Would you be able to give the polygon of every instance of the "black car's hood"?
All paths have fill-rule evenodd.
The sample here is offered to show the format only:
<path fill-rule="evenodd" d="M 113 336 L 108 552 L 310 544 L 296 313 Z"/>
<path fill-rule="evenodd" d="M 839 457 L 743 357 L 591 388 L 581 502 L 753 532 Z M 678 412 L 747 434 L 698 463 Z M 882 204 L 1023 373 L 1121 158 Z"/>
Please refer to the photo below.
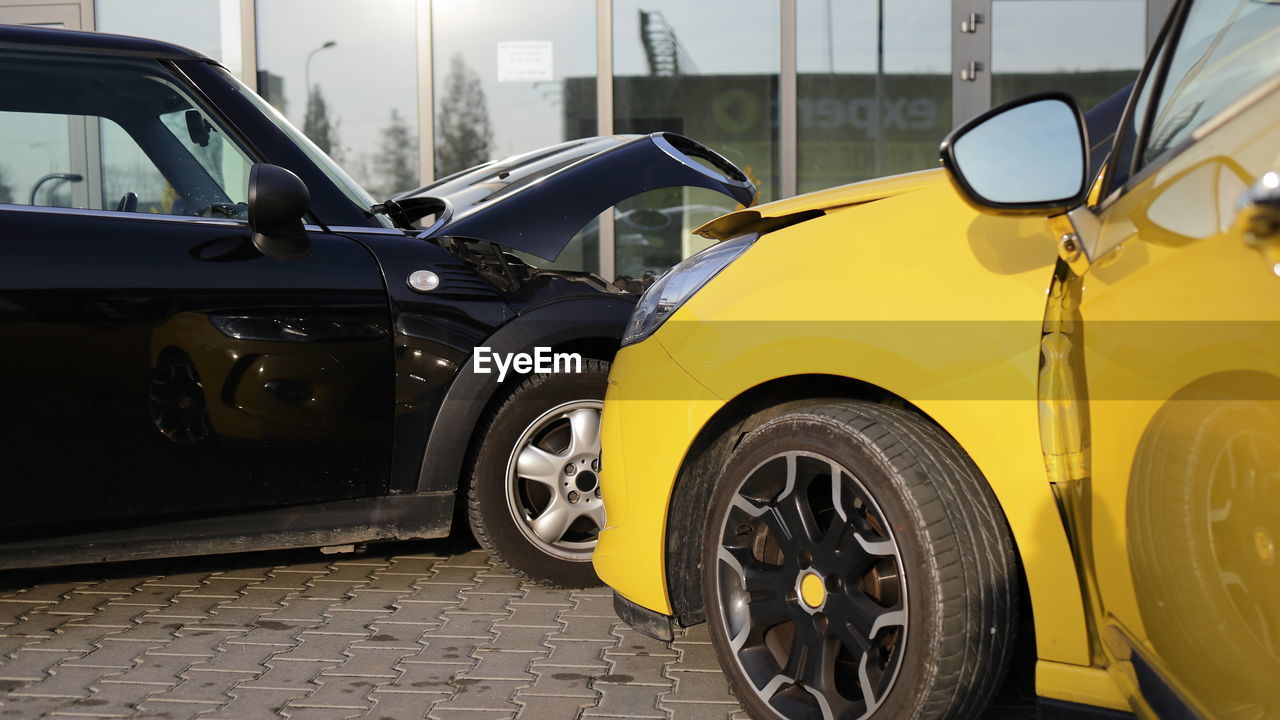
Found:
<path fill-rule="evenodd" d="M 685 186 L 707 188 L 721 193 L 748 207 L 755 198 L 755 187 L 740 169 L 712 150 L 688 138 L 671 132 L 648 135 L 623 135 L 576 140 L 464 170 L 422 188 L 397 195 L 391 200 L 406 208 L 413 207 L 418 218 L 433 212 L 435 219 L 419 236 L 425 238 L 448 236 L 488 241 L 554 261 L 578 230 L 603 211 L 632 196 L 654 189 Z"/>

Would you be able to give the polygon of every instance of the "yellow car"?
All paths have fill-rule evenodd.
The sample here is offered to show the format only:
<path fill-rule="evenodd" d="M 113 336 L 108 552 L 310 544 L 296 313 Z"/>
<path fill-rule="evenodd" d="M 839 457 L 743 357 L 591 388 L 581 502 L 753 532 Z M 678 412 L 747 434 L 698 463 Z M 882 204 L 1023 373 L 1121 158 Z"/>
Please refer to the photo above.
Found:
<path fill-rule="evenodd" d="M 1080 112 L 1066 95 L 1042 94 L 1004 105 L 955 131 L 942 146 L 945 168 L 835 189 L 728 214 L 698 231 L 721 242 L 670 270 L 641 299 L 612 370 L 603 417 L 603 492 L 608 518 L 593 560 L 622 618 L 658 638 L 706 620 L 722 667 L 755 718 L 979 718 L 1004 679 L 1021 632 L 1034 654 L 1039 716 L 1280 718 L 1280 188 L 1280 4 L 1251 0 L 1178 2 L 1130 100 L 1110 155 L 1093 183 Z"/>

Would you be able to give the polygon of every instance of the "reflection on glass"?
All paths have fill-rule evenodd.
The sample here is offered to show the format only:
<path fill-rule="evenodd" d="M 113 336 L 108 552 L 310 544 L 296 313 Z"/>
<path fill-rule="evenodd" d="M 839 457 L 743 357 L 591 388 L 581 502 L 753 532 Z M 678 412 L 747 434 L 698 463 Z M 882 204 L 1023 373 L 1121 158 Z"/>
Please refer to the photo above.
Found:
<path fill-rule="evenodd" d="M 1091 107 L 1134 79 L 1142 66 L 1145 56 L 1146 0 L 994 0 L 992 4 L 992 106 L 1027 94 L 1048 90 L 1061 90 L 1074 96 L 1081 107 Z"/>
<path fill-rule="evenodd" d="M 733 201 L 720 193 L 700 188 L 666 188 L 647 192 L 619 205 L 615 213 L 616 275 L 640 280 L 646 272 L 660 274 L 683 259 L 709 246 L 713 241 L 692 234 L 694 229 L 736 208 Z"/>
<path fill-rule="evenodd" d="M 111 120 L 104 118 L 99 121 L 102 165 L 102 208 L 168 214 L 191 214 L 206 208 L 208 204 L 196 207 L 181 198 L 148 155 L 124 129 Z M 198 109 L 180 109 L 157 117 L 187 153 L 198 162 L 213 183 L 222 189 L 231 205 L 247 202 L 248 174 L 251 164 L 247 157 L 218 131 Z M 192 128 L 200 128 L 200 132 L 193 137 Z M 125 200 L 131 192 L 134 197 Z"/>
<path fill-rule="evenodd" d="M 71 118 L 67 116 L 13 111 L 0 111 L 0 178 L 0 203 L 29 204 L 63 207 L 72 205 L 71 185 L 73 181 L 70 176 L 78 174 L 71 161 Z"/>
<path fill-rule="evenodd" d="M 778 0 L 715 0 L 693 3 L 664 0 L 615 0 L 613 12 L 615 130 L 620 133 L 647 133 L 661 130 L 682 133 L 715 149 L 743 169 L 759 188 L 762 201 L 778 197 L 776 104 L 779 67 Z M 704 190 L 656 191 L 617 206 L 616 272 L 634 277 L 646 270 L 662 272 L 702 246 L 697 238 L 690 239 L 686 231 L 698 226 L 705 206 L 725 207 L 724 197 Z M 667 216 L 679 233 L 628 233 L 623 227 L 636 209 L 655 222 L 658 213 Z"/>
<path fill-rule="evenodd" d="M 937 145 L 951 124 L 950 0 L 931 0 L 909 3 L 894 3 L 881 0 L 799 0 L 797 4 L 798 127 L 798 189 L 806 192 L 860 180 L 936 166 Z"/>
<path fill-rule="evenodd" d="M 1275 51 L 1275 42 L 1280 33 L 1280 6 L 1264 3 L 1198 3 L 1190 10 L 1173 55 L 1142 160 L 1147 163 L 1188 137 L 1194 129 L 1263 82 L 1275 77 L 1280 70 L 1280 54 Z"/>
<path fill-rule="evenodd" d="M 246 155 L 228 139 L 206 115 L 197 109 L 174 110 L 158 117 L 176 141 L 184 147 L 218 185 L 223 188 L 232 204 L 247 202 L 248 174 L 252 164 Z"/>
<path fill-rule="evenodd" d="M 104 118 L 99 121 L 101 144 L 102 182 L 101 207 L 105 209 L 127 209 L 121 205 L 128 194 L 132 193 L 134 197 L 129 202 L 137 212 L 172 214 L 176 194 L 152 161 L 127 132 L 112 120 Z"/>
<path fill-rule="evenodd" d="M 480 163 L 517 154 L 572 139 L 597 135 L 596 82 L 595 2 L 591 0 L 548 0 L 537 3 L 513 3 L 506 0 L 432 0 L 432 39 L 435 122 L 435 177 L 440 178 Z M 542 267 L 596 270 L 599 264 L 598 233 L 589 228 L 578 235 L 553 265 L 541 260 L 532 261 Z"/>
<path fill-rule="evenodd" d="M 250 163 L 242 151 L 225 137 L 219 126 L 172 77 L 157 75 L 155 63 L 144 61 L 105 62 L 99 57 L 36 65 L 22 56 L 0 60 L 0 182 L 0 202 L 194 216 L 243 217 Z M 129 103 L 109 102 L 115 96 L 98 92 L 103 87 L 111 88 Z M 170 133 L 170 142 L 161 142 L 154 132 Z M 80 98 L 69 107 L 66 98 Z M 68 108 L 85 114 L 66 114 Z"/>
<path fill-rule="evenodd" d="M 352 178 L 343 168 L 339 166 L 310 139 L 285 118 L 277 109 L 243 84 L 228 75 L 225 79 L 247 100 L 251 103 L 312 160 L 333 183 L 360 208 L 369 208 L 376 202 L 363 187 Z"/>
<path fill-rule="evenodd" d="M 1041 100 L 1016 107 L 993 116 L 954 141 L 955 162 L 963 177 L 976 194 L 989 201 L 1000 203 L 1042 203 L 1071 198 L 1083 187 L 1085 168 L 1083 146 L 1077 116 L 1073 108 L 1060 100 Z"/>
<path fill-rule="evenodd" d="M 258 76 L 258 91 L 379 200 L 420 185 L 417 136 L 416 27 L 418 21 L 415 0 L 366 0 L 358 4 L 339 0 L 259 0 L 256 5 Z"/>
<path fill-rule="evenodd" d="M 96 29 L 103 32 L 132 35 L 156 39 L 188 47 L 219 61 L 238 77 L 242 77 L 241 17 L 239 0 L 185 0 L 179 3 L 156 0 L 96 0 Z"/>

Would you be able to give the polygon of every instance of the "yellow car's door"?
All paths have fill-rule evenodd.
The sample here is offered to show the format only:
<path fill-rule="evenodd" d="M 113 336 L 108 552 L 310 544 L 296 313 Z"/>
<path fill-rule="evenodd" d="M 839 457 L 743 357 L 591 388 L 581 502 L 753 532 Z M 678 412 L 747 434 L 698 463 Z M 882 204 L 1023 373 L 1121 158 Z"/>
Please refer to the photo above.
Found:
<path fill-rule="evenodd" d="M 1085 212 L 1101 222 L 1078 288 L 1087 402 L 1088 513 L 1080 525 L 1095 583 L 1100 639 L 1126 686 L 1136 684 L 1147 704 L 1164 718 L 1189 710 L 1214 717 L 1257 718 L 1280 716 L 1280 409 L 1280 174 L 1280 93 L 1280 5 L 1253 0 L 1201 1 L 1181 8 L 1127 123 L 1135 131 L 1118 142 L 1115 170 L 1100 209 L 1072 212 L 1078 227 Z"/>

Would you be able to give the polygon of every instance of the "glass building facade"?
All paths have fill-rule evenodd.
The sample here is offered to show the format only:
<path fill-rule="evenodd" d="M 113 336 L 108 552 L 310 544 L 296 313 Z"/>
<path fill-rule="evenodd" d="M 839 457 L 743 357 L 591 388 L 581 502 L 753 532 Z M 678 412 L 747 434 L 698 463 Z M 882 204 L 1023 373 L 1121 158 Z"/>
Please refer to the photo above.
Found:
<path fill-rule="evenodd" d="M 995 104 L 1031 91 L 1066 89 L 1087 108 L 1132 81 L 1173 0 L 700 0 L 183 0 L 0 0 L 0 22 L 40 24 L 146 36 L 182 44 L 216 58 L 280 110 L 379 199 L 469 166 L 582 136 L 663 131 L 682 132 L 722 152 L 757 182 L 760 202 L 884 175 L 936 167 L 938 142 L 952 126 Z M 625 201 L 581 232 L 555 265 L 597 271 L 609 277 L 662 271 L 704 245 L 690 230 L 734 207 L 714 192 L 687 189 L 656 191 Z"/>

